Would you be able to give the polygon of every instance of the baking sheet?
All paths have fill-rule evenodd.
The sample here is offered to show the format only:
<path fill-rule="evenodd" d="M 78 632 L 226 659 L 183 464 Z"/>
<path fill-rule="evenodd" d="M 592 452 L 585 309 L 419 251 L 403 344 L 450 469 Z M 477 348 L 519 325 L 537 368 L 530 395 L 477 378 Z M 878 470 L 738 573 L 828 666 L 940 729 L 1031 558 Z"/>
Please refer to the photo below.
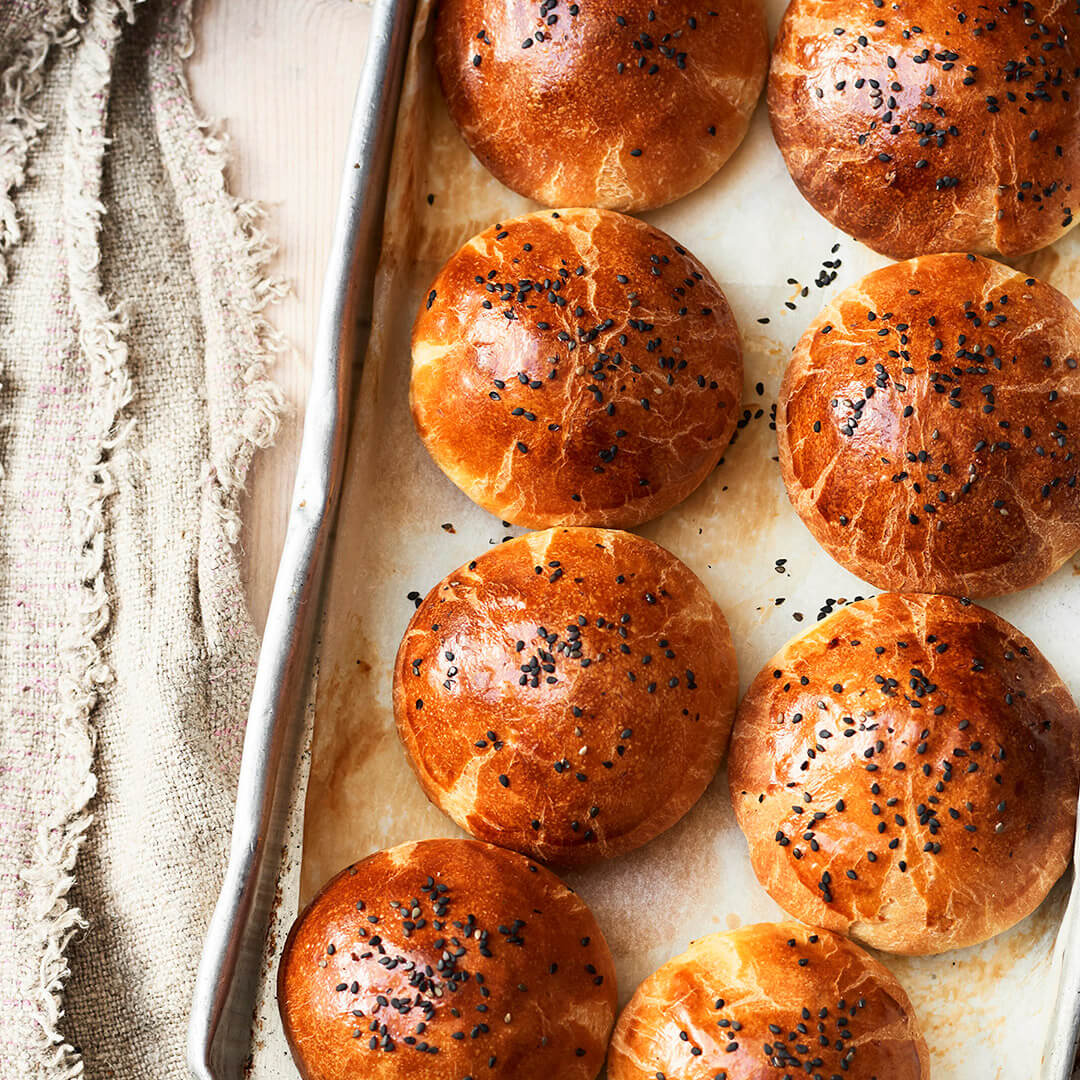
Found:
<path fill-rule="evenodd" d="M 328 586 L 304 823 L 298 902 L 302 905 L 334 871 L 373 850 L 420 837 L 461 833 L 423 797 L 394 732 L 390 695 L 393 657 L 414 606 L 410 594 L 424 595 L 444 574 L 506 537 L 522 534 L 473 506 L 433 465 L 415 434 L 408 411 L 409 335 L 414 314 L 439 266 L 464 240 L 494 222 L 537 208 L 496 183 L 471 156 L 447 117 L 432 68 L 428 0 L 420 4 L 399 118 L 372 338 L 354 415 L 354 429 Z M 744 144 L 713 182 L 675 205 L 643 216 L 672 234 L 708 266 L 726 293 L 744 335 L 744 421 L 722 464 L 688 501 L 639 531 L 672 550 L 699 574 L 727 615 L 737 647 L 742 689 L 782 643 L 830 609 L 873 591 L 825 556 L 788 505 L 777 465 L 771 411 L 789 350 L 825 300 L 886 260 L 832 229 L 798 196 L 772 140 L 763 103 Z M 593 907 L 615 955 L 622 1003 L 649 972 L 702 934 L 782 915 L 753 878 L 743 838 L 733 819 L 723 770 L 696 808 L 663 839 L 612 863 L 564 875 Z M 916 1004 L 931 1050 L 935 1080 L 1036 1080 L 1049 1003 L 1056 986 L 1050 954 L 1068 889 L 1061 881 L 1041 908 L 1016 928 L 984 945 L 934 958 L 885 958 Z M 1080 691 L 1080 662 L 1072 643 L 1080 631 L 1080 565 L 1075 561 L 1035 590 L 988 603 L 1036 641 L 1076 694 Z M 1080 300 L 1080 240 L 1067 237 L 1052 249 L 1024 261 L 1025 267 Z M 784 2 L 768 0 L 770 31 L 775 32 Z"/>

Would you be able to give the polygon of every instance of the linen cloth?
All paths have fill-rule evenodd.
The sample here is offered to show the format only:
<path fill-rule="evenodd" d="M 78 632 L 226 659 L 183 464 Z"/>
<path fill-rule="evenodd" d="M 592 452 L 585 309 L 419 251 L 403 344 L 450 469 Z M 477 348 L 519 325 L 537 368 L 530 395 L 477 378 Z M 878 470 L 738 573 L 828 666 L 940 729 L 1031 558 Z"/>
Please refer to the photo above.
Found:
<path fill-rule="evenodd" d="M 199 949 L 225 864 L 242 728 L 258 650 L 238 573 L 239 495 L 253 452 L 272 439 L 282 398 L 265 371 L 276 342 L 261 313 L 282 287 L 265 275 L 266 247 L 254 205 L 237 202 L 225 189 L 223 143 L 195 115 L 182 63 L 191 49 L 192 0 L 0 0 L 0 574 L 0 1076 L 9 1079 L 184 1077 L 184 1037 Z"/>

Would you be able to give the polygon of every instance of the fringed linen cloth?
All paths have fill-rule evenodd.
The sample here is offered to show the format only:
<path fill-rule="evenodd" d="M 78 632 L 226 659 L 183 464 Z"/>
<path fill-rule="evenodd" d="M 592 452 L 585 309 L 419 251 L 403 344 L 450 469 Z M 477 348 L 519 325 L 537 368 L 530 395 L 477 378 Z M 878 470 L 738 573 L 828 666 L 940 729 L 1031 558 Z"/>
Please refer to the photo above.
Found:
<path fill-rule="evenodd" d="M 255 206 L 238 202 L 225 189 L 222 145 L 193 109 L 182 65 L 191 48 L 192 0 L 0 0 L 0 641 L 0 1076 L 12 1080 L 78 1077 L 169 1080 L 186 1076 L 183 1051 L 194 969 L 225 863 L 242 728 L 258 648 L 245 606 L 238 561 L 238 497 L 253 453 L 272 439 L 282 401 L 265 370 L 276 343 L 261 311 L 282 288 L 265 274 L 267 251 Z"/>

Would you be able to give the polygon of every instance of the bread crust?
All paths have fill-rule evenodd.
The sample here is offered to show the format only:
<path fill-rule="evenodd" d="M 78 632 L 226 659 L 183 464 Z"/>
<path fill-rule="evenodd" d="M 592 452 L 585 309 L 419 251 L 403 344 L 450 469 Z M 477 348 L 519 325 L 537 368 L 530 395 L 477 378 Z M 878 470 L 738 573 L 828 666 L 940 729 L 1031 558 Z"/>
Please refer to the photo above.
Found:
<path fill-rule="evenodd" d="M 1014 925 L 1036 909 L 1070 862 L 1078 788 L 1077 758 L 1080 715 L 1065 685 L 1031 641 L 1000 617 L 973 604 L 945 596 L 886 594 L 851 604 L 792 641 L 762 668 L 739 707 L 728 763 L 732 801 L 759 881 L 784 910 L 803 921 L 835 930 L 877 949 L 924 955 L 979 943 Z"/>
<path fill-rule="evenodd" d="M 396 657 L 393 699 L 398 729 L 414 771 L 430 800 L 474 836 L 561 865 L 579 865 L 622 854 L 646 842 L 678 821 L 701 795 L 715 773 L 728 742 L 738 689 L 734 650 L 725 618 L 698 578 L 679 560 L 652 542 L 628 533 L 591 529 L 560 529 L 531 534 L 505 543 L 449 575 L 430 592 L 410 621 Z"/>
<path fill-rule="evenodd" d="M 826 305 L 797 344 L 780 390 L 777 419 L 780 464 L 790 501 L 816 539 L 841 565 L 880 588 L 980 596 L 1005 593 L 1031 586 L 1055 571 L 1080 548 L 1080 491 L 1075 440 L 1080 429 L 1080 313 L 1058 290 L 1002 264 L 974 256 L 943 254 L 910 260 L 872 272 Z"/>
<path fill-rule="evenodd" d="M 775 1075 L 843 1076 L 855 1080 L 929 1080 L 928 1050 L 908 996 L 890 972 L 861 948 L 830 932 L 788 922 L 750 925 L 694 941 L 686 952 L 668 962 L 641 984 L 619 1018 L 609 1050 L 608 1080 L 655 1080 L 659 1076 L 681 1080 L 756 1080 Z"/>
<path fill-rule="evenodd" d="M 963 9 L 942 0 L 792 0 L 783 18 L 773 52 L 767 95 L 774 136 L 795 182 L 808 201 L 833 224 L 874 249 L 895 258 L 958 250 L 1015 256 L 1048 245 L 1073 226 L 1080 193 L 1080 16 L 1075 5 L 1052 0 Z"/>
<path fill-rule="evenodd" d="M 475 503 L 513 523 L 537 529 L 561 524 L 631 527 L 656 516 L 688 496 L 714 468 L 734 433 L 743 388 L 739 331 L 722 292 L 702 265 L 666 234 L 640 221 L 606 211 L 575 209 L 539 212 L 496 225 L 469 241 L 449 260 L 432 285 L 413 328 L 410 398 L 415 427 L 436 463 Z"/>
<path fill-rule="evenodd" d="M 470 840 L 438 839 L 406 844 L 371 855 L 333 877 L 296 920 L 286 941 L 278 972 L 278 997 L 285 1033 L 303 1080 L 453 1080 L 492 1072 L 525 1080 L 593 1080 L 601 1067 L 615 1014 L 616 990 L 613 958 L 587 905 L 552 874 L 519 855 Z"/>
<path fill-rule="evenodd" d="M 768 40 L 761 0 L 735 0 L 710 10 L 679 0 L 660 6 L 641 0 L 597 0 L 593 3 L 492 4 L 477 0 L 440 0 L 435 29 L 435 63 L 451 117 L 474 154 L 505 185 L 548 206 L 585 205 L 624 210 L 643 210 L 668 204 L 700 186 L 722 166 L 743 139 L 764 83 L 768 60 Z"/>

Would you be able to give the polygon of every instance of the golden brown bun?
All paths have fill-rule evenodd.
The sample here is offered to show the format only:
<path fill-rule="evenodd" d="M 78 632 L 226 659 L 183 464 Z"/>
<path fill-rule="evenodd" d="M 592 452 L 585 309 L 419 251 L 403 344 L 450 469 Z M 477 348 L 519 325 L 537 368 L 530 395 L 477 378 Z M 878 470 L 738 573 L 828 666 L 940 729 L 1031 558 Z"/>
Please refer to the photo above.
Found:
<path fill-rule="evenodd" d="M 945 254 L 893 264 L 870 274 L 829 303 L 798 342 L 781 388 L 777 416 L 780 462 L 789 498 L 816 540 L 844 567 L 880 588 L 977 596 L 1005 593 L 1033 585 L 1057 569 L 1080 547 L 1080 496 L 1076 439 L 1080 429 L 1080 314 L 1059 291 L 998 263 L 973 256 Z"/>
<path fill-rule="evenodd" d="M 585 3 L 552 0 L 536 5 L 487 3 L 482 0 L 440 0 L 435 33 L 435 62 L 451 116 L 473 153 L 504 185 L 548 205 L 590 205 L 625 210 L 643 210 L 667 204 L 700 186 L 729 158 L 744 136 L 766 77 L 768 42 L 761 0 L 732 0 L 711 10 L 680 0 L 657 6 L 644 0 Z"/>
<path fill-rule="evenodd" d="M 495 226 L 466 243 L 447 263 L 432 286 L 413 329 L 411 403 L 415 425 L 436 463 L 474 502 L 515 524 L 538 528 L 560 524 L 632 527 L 661 513 L 693 492 L 717 463 L 735 429 L 742 387 L 741 347 L 737 327 L 723 294 L 703 266 L 667 235 L 635 219 L 605 211 L 577 209 L 532 214 Z"/>
<path fill-rule="evenodd" d="M 394 706 L 398 729 L 420 783 L 431 800 L 472 835 L 563 865 L 583 864 L 629 852 L 674 824 L 697 801 L 716 771 L 728 741 L 737 695 L 735 655 L 726 621 L 698 578 L 681 562 L 656 544 L 631 534 L 593 529 L 562 529 L 530 534 L 497 547 L 449 575 L 429 593 L 405 632 L 395 663 Z"/>
<path fill-rule="evenodd" d="M 1050 244 L 1072 226 L 1080 194 L 1080 47 L 1080 16 L 1074 3 L 1041 1 L 964 8 L 941 0 L 792 0 L 781 23 L 770 70 L 768 101 L 774 134 L 793 179 L 809 202 L 833 224 L 874 249 L 895 258 L 957 250 L 1014 255 Z"/>
<path fill-rule="evenodd" d="M 788 922 L 758 924 L 701 938 L 643 982 L 619 1017 L 609 1050 L 607 1080 L 715 1080 L 761 1080 L 784 1076 L 843 1077 L 847 1080 L 929 1080 L 929 1053 L 907 994 L 889 971 L 861 948 L 832 933 Z"/>
<path fill-rule="evenodd" d="M 747 838 L 755 874 L 775 901 L 796 918 L 848 934 L 877 949 L 910 954 L 936 953 L 981 942 L 1017 923 L 1035 909 L 1067 866 L 1071 852 L 1078 787 L 1077 758 L 1080 717 L 1066 687 L 1030 640 L 995 614 L 964 601 L 942 596 L 885 594 L 844 608 L 783 648 L 758 675 L 740 705 L 731 745 L 730 782 L 735 814 Z"/>
<path fill-rule="evenodd" d="M 468 1075 L 519 1080 L 592 1080 L 601 1067 L 615 1012 L 616 988 L 611 954 L 592 913 L 580 898 L 548 871 L 515 854 L 470 840 L 439 839 L 407 844 L 373 854 L 332 878 L 294 923 L 283 952 L 278 975 L 278 998 L 284 1029 L 303 1080 L 460 1080 Z"/>

